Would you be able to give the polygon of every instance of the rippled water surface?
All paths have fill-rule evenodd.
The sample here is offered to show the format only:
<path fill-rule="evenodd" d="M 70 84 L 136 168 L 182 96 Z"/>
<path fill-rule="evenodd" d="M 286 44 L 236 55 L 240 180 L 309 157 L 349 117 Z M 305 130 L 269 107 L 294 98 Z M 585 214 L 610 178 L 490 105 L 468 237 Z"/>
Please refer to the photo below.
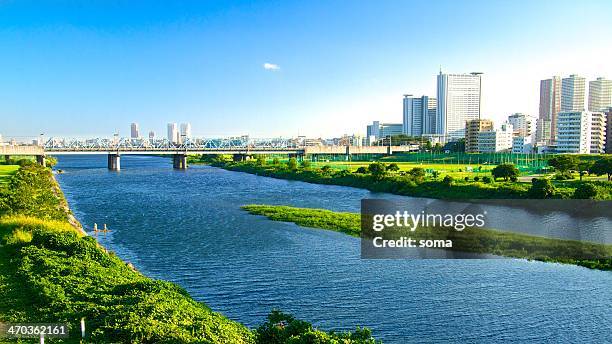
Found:
<path fill-rule="evenodd" d="M 435 342 L 608 342 L 612 341 L 612 274 L 573 266 L 504 259 L 488 260 L 360 260 L 359 255 L 359 239 L 328 231 L 304 228 L 250 215 L 239 209 L 241 205 L 254 203 L 281 204 L 356 212 L 363 197 L 391 197 L 353 188 L 318 185 L 267 178 L 208 167 L 191 167 L 185 171 L 173 170 L 169 159 L 155 157 L 123 156 L 121 172 L 111 172 L 106 169 L 106 156 L 82 156 L 78 157 L 60 157 L 58 167 L 66 171 L 57 177 L 78 219 L 86 226 L 107 223 L 113 232 L 98 236 L 101 243 L 150 276 L 172 281 L 187 289 L 194 298 L 233 319 L 254 327 L 262 322 L 272 308 L 282 309 L 327 330 L 343 330 L 366 324 L 384 343 Z"/>

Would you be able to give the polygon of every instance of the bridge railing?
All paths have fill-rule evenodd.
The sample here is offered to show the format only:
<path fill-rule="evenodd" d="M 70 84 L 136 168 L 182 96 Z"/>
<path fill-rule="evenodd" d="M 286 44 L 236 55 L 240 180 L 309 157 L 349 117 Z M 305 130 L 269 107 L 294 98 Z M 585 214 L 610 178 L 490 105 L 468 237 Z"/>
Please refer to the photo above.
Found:
<path fill-rule="evenodd" d="M 172 142 L 166 139 L 145 139 L 123 138 L 106 138 L 76 139 L 52 137 L 45 142 L 44 147 L 46 151 L 61 150 L 87 151 L 126 150 L 220 150 L 225 149 L 229 150 L 236 149 L 279 149 L 298 148 L 298 146 L 290 140 L 281 138 L 265 139 L 253 139 L 244 137 L 236 138 L 186 138 L 180 142 Z"/>

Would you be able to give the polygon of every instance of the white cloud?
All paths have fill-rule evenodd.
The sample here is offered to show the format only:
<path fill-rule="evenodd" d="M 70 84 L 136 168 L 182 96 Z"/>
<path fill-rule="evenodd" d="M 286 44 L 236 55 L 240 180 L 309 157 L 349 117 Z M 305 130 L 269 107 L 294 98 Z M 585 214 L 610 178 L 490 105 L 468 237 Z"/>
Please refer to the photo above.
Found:
<path fill-rule="evenodd" d="M 264 69 L 267 70 L 276 71 L 280 70 L 280 66 L 276 64 L 270 63 L 264 63 L 263 66 Z"/>

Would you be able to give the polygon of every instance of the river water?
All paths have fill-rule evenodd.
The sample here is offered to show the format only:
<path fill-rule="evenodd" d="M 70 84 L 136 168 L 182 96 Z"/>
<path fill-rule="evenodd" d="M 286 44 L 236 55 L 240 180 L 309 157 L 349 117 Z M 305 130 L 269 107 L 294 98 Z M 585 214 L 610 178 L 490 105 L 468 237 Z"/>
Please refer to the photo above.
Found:
<path fill-rule="evenodd" d="M 510 259 L 475 260 L 361 260 L 359 239 L 335 232 L 305 228 L 250 215 L 240 209 L 243 204 L 279 204 L 358 212 L 361 198 L 398 198 L 353 188 L 319 185 L 261 177 L 204 166 L 192 166 L 186 171 L 173 170 L 169 159 L 156 157 L 124 156 L 120 173 L 106 170 L 106 156 L 73 156 L 60 158 L 57 168 L 65 170 L 57 178 L 77 218 L 88 228 L 106 223 L 113 231 L 98 235 L 98 241 L 149 276 L 174 282 L 185 288 L 194 298 L 207 304 L 214 310 L 254 328 L 261 323 L 272 308 L 281 309 L 326 330 L 350 330 L 361 324 L 371 328 L 375 336 L 387 343 L 438 342 L 612 342 L 612 272 L 595 271 L 575 266 Z"/>

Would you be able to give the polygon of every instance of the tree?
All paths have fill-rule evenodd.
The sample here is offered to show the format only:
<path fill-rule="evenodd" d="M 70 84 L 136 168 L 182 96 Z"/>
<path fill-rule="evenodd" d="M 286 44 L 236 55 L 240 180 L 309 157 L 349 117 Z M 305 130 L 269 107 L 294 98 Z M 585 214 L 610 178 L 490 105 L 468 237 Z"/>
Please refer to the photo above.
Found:
<path fill-rule="evenodd" d="M 301 163 L 301 167 L 304 169 L 309 169 L 311 166 L 311 162 L 307 160 L 303 160 Z"/>
<path fill-rule="evenodd" d="M 532 178 L 532 184 L 528 192 L 530 198 L 538 199 L 542 199 L 551 198 L 555 193 L 555 189 L 549 179 L 543 178 Z"/>
<path fill-rule="evenodd" d="M 611 182 L 612 174 L 612 157 L 603 157 L 595 162 L 591 167 L 588 172 L 591 173 L 595 174 L 599 176 L 604 174 L 607 175 L 607 180 Z"/>
<path fill-rule="evenodd" d="M 491 172 L 495 180 L 499 178 L 504 178 L 505 181 L 508 181 L 509 178 L 514 177 L 518 177 L 519 173 L 519 170 L 512 164 L 501 164 L 493 168 Z"/>
<path fill-rule="evenodd" d="M 279 159 L 275 157 L 274 159 L 273 157 L 272 164 L 276 166 L 280 164 L 280 160 Z"/>
<path fill-rule="evenodd" d="M 289 169 L 294 171 L 297 170 L 298 165 L 297 163 L 297 159 L 293 157 L 291 158 L 290 158 L 287 164 L 287 165 Z"/>
<path fill-rule="evenodd" d="M 439 171 L 435 170 L 433 170 L 432 172 L 432 176 L 435 180 L 436 179 L 439 177 L 440 173 Z"/>
<path fill-rule="evenodd" d="M 392 163 L 386 166 L 386 170 L 392 172 L 396 172 L 400 170 L 399 166 L 395 163 Z"/>
<path fill-rule="evenodd" d="M 321 169 L 322 173 L 327 174 L 331 172 L 332 171 L 332 167 L 328 165 L 324 165 Z"/>
<path fill-rule="evenodd" d="M 382 179 L 386 174 L 386 169 L 385 165 L 379 162 L 376 162 L 369 165 L 368 168 L 369 173 L 376 179 Z"/>
<path fill-rule="evenodd" d="M 363 166 L 362 166 L 356 169 L 358 170 L 354 171 L 356 172 L 354 173 L 365 174 L 367 173 L 367 169 Z"/>
<path fill-rule="evenodd" d="M 597 196 L 598 192 L 597 187 L 591 183 L 585 183 L 578 185 L 578 186 L 575 190 L 573 196 L 574 199 L 593 199 Z"/>
<path fill-rule="evenodd" d="M 577 168 L 579 172 L 580 180 L 582 181 L 584 175 L 588 173 L 589 169 L 592 167 L 593 163 L 592 161 L 582 161 L 577 164 Z"/>
<path fill-rule="evenodd" d="M 563 173 L 569 172 L 571 170 L 576 169 L 578 164 L 578 160 L 576 156 L 572 155 L 558 155 L 548 160 L 548 164 L 557 170 Z"/>
<path fill-rule="evenodd" d="M 488 176 L 484 176 L 482 179 L 484 183 L 488 184 L 492 183 L 492 179 Z"/>

